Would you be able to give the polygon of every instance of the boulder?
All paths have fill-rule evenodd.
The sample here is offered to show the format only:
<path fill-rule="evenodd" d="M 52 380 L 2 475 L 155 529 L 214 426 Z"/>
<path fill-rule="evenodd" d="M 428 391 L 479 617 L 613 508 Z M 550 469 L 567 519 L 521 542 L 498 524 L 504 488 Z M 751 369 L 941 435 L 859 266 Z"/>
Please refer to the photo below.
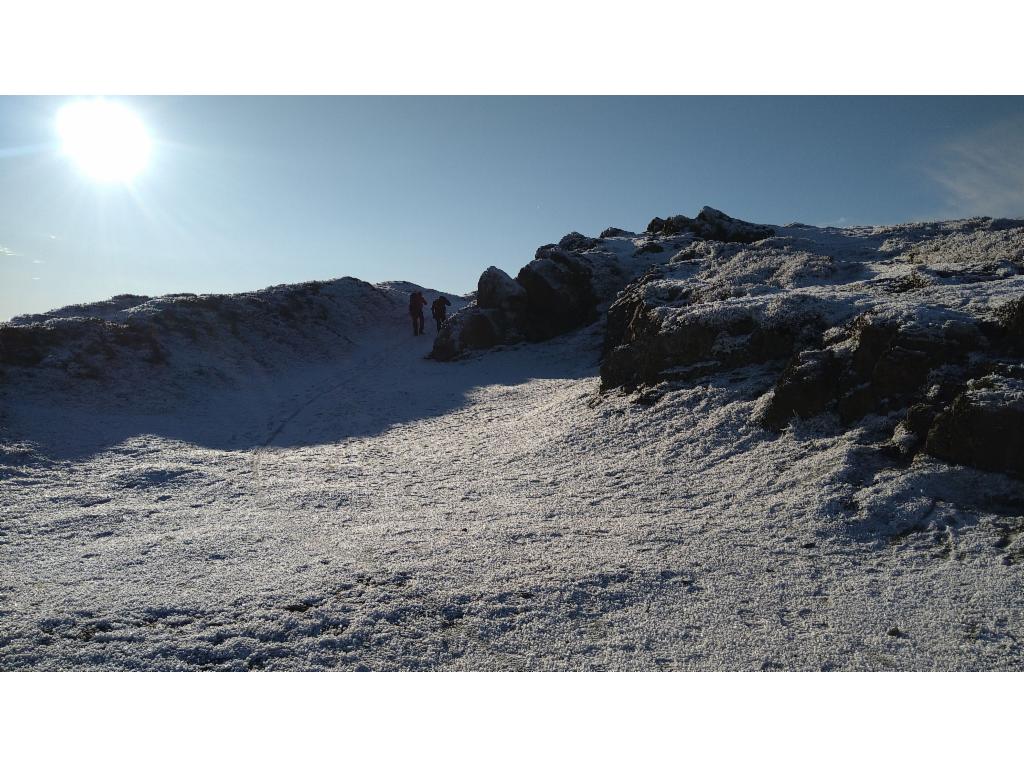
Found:
<path fill-rule="evenodd" d="M 568 252 L 581 252 L 591 249 L 599 244 L 599 239 L 588 237 L 574 231 L 564 236 L 558 243 L 559 247 Z"/>
<path fill-rule="evenodd" d="M 522 306 L 526 299 L 526 290 L 506 273 L 496 267 L 492 266 L 482 273 L 478 281 L 477 298 L 477 303 L 480 308 L 487 309 L 504 309 L 513 311 Z"/>
<path fill-rule="evenodd" d="M 774 236 L 774 232 L 772 228 L 733 218 L 716 209 L 706 206 L 701 209 L 696 219 L 694 233 L 707 239 L 727 242 L 746 243 L 751 243 Z"/>
<path fill-rule="evenodd" d="M 646 232 L 650 234 L 664 237 L 668 237 L 686 232 L 694 232 L 696 224 L 695 220 L 682 215 L 677 215 L 663 219 L 659 217 L 653 218 L 647 227 Z"/>
<path fill-rule="evenodd" d="M 705 206 L 694 220 L 682 215 L 671 216 L 666 219 L 656 217 L 649 223 L 646 231 L 650 234 L 665 237 L 688 233 L 704 239 L 740 243 L 752 243 L 775 235 L 773 228 L 733 218 L 713 208 Z"/>
<path fill-rule="evenodd" d="M 821 412 L 836 398 L 840 366 L 832 350 L 811 350 L 798 353 L 786 367 L 775 386 L 773 395 L 761 417 L 761 424 L 771 429 L 782 429 L 795 416 L 806 418 Z"/>
<path fill-rule="evenodd" d="M 618 237 L 630 237 L 634 236 L 634 233 L 615 227 L 608 227 L 600 233 L 600 239 Z"/>
<path fill-rule="evenodd" d="M 936 416 L 926 438 L 924 449 L 927 453 L 942 460 L 989 470 L 1024 476 L 1024 380 L 997 375 L 991 375 L 970 382 L 966 391 L 956 397 L 952 404 Z"/>
<path fill-rule="evenodd" d="M 595 307 L 596 301 L 590 279 L 590 271 L 583 262 L 557 254 L 552 254 L 546 257 L 536 259 L 522 268 L 515 279 L 526 291 L 526 310 L 521 320 L 520 327 L 527 339 L 534 341 L 546 339 L 593 321 L 596 317 Z"/>
<path fill-rule="evenodd" d="M 486 349 L 511 340 L 512 336 L 503 310 L 494 308 L 483 308 L 477 305 L 471 305 L 449 317 L 436 337 L 429 358 L 440 361 L 453 360 L 468 351 Z"/>

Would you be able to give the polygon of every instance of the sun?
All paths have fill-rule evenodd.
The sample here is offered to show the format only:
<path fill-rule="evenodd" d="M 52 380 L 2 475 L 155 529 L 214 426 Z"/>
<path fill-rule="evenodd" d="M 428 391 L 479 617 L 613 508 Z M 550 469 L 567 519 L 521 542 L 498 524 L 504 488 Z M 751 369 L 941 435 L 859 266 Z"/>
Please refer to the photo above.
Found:
<path fill-rule="evenodd" d="M 152 142 L 141 119 L 130 109 L 119 103 L 102 99 L 76 101 L 64 106 L 57 114 L 57 130 L 62 142 L 62 151 L 71 158 L 80 170 L 96 181 L 108 183 L 128 183 L 147 166 Z"/>

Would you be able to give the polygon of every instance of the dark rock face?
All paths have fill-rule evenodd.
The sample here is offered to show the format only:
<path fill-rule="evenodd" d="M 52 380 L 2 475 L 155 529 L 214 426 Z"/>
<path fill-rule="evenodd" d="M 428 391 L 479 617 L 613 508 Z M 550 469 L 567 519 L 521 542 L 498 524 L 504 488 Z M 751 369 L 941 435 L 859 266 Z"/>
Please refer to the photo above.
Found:
<path fill-rule="evenodd" d="M 972 382 L 966 391 L 955 398 L 951 405 L 936 416 L 926 436 L 924 450 L 931 455 L 946 461 L 972 466 L 987 470 L 1005 472 L 1024 477 L 1024 380 L 997 375 L 991 375 Z"/>
<path fill-rule="evenodd" d="M 610 337 L 606 339 L 607 351 L 601 365 L 602 390 L 621 387 L 629 392 L 641 385 L 652 385 L 667 379 L 680 380 L 747 365 L 786 358 L 792 353 L 796 340 L 816 325 L 813 318 L 805 318 L 799 322 L 772 322 L 741 310 L 725 315 L 708 315 L 693 313 L 676 318 L 670 323 L 662 322 L 656 313 L 646 312 L 642 304 L 626 299 L 615 311 L 613 332 L 621 333 L 618 343 Z"/>
<path fill-rule="evenodd" d="M 571 232 L 563 237 L 558 243 L 559 247 L 569 252 L 580 252 L 588 250 L 595 247 L 600 243 L 599 239 L 585 236 L 577 232 Z"/>
<path fill-rule="evenodd" d="M 657 235 L 668 236 L 695 231 L 697 225 L 695 220 L 682 215 L 668 217 L 668 219 L 663 219 L 659 217 L 653 218 L 646 228 L 646 232 Z"/>
<path fill-rule="evenodd" d="M 501 344 L 523 341 L 541 341 L 593 321 L 596 317 L 596 298 L 591 279 L 591 271 L 585 262 L 556 245 L 542 250 L 537 258 L 522 268 L 515 280 L 493 266 L 482 274 L 478 284 L 477 303 L 452 316 L 436 339 L 430 358 L 442 361 L 452 360 L 465 351 L 484 349 Z"/>
<path fill-rule="evenodd" d="M 629 237 L 634 236 L 634 233 L 615 227 L 608 227 L 600 233 L 600 239 L 616 237 Z"/>
<path fill-rule="evenodd" d="M 534 260 L 521 269 L 516 280 L 526 292 L 526 313 L 520 318 L 520 326 L 527 339 L 534 341 L 547 339 L 596 319 L 595 305 L 596 301 L 591 284 L 590 270 L 579 261 L 559 255 L 551 255 Z"/>
<path fill-rule="evenodd" d="M 772 228 L 754 224 L 730 217 L 718 210 L 705 206 L 697 216 L 698 231 L 694 233 L 706 239 L 740 243 L 752 243 L 773 236 L 775 232 Z"/>
<path fill-rule="evenodd" d="M 761 382 L 777 377 L 752 410 L 752 419 L 769 430 L 783 430 L 794 419 L 829 416 L 809 429 L 848 431 L 855 426 L 882 436 L 884 456 L 907 462 L 920 451 L 943 460 L 1021 476 L 1024 468 L 1024 223 L 978 219 L 885 227 L 824 230 L 803 225 L 771 231 L 705 208 L 694 220 L 681 216 L 652 220 L 644 241 L 682 250 L 626 287 L 609 308 L 601 373 L 601 389 L 663 393 L 670 385 L 709 377 L 724 387 L 736 379 L 719 375 L 755 363 Z"/>
<path fill-rule="evenodd" d="M 773 396 L 762 417 L 762 424 L 769 429 L 782 429 L 794 415 L 806 418 L 822 412 L 837 396 L 837 385 L 840 366 L 831 350 L 800 351 L 789 363 L 776 384 Z"/>
<path fill-rule="evenodd" d="M 671 216 L 667 219 L 656 217 L 649 223 L 646 231 L 651 234 L 666 236 L 678 235 L 689 232 L 700 238 L 725 242 L 751 243 L 773 236 L 775 232 L 772 228 L 754 224 L 730 217 L 718 210 L 705 206 L 694 220 L 683 215 Z"/>
<path fill-rule="evenodd" d="M 653 241 L 648 241 L 641 244 L 635 252 L 636 255 L 647 253 L 661 253 L 665 250 L 663 246 L 657 242 Z"/>
<path fill-rule="evenodd" d="M 481 348 L 485 340 L 493 338 L 494 344 L 544 340 L 594 321 L 598 318 L 597 308 L 602 302 L 609 301 L 647 266 L 664 263 L 670 253 L 701 238 L 712 237 L 735 243 L 751 242 L 773 235 L 772 229 L 734 219 L 710 208 L 704 208 L 694 220 L 683 216 L 654 220 L 643 238 L 622 242 L 634 234 L 617 228 L 608 228 L 596 239 L 572 231 L 556 243 L 549 243 L 538 248 L 532 261 L 523 267 L 513 280 L 499 270 L 490 267 L 480 278 L 477 305 L 463 310 L 466 317 L 449 321 L 438 336 L 431 358 L 449 361 L 465 350 Z M 768 333 L 751 327 L 751 347 L 764 349 L 759 355 L 777 347 L 789 350 L 791 346 L 773 331 Z M 501 312 L 487 319 L 495 333 L 482 333 L 483 320 L 475 319 L 481 309 Z M 654 370 L 657 353 L 635 350 Z M 472 331 L 472 341 L 462 339 L 461 334 Z M 686 359 L 686 353 L 674 356 Z"/>
<path fill-rule="evenodd" d="M 852 424 L 870 413 L 885 413 L 906 407 L 923 397 L 926 385 L 941 385 L 943 377 L 961 373 L 969 353 L 986 345 L 983 337 L 959 332 L 945 333 L 940 329 L 927 329 L 911 324 L 900 325 L 868 313 L 858 317 L 840 334 L 834 335 L 831 344 L 822 349 L 800 351 L 780 378 L 762 418 L 762 425 L 772 429 L 781 429 L 795 415 L 805 418 L 818 414 L 834 406 L 843 424 Z"/>
<path fill-rule="evenodd" d="M 503 271 L 493 266 L 486 269 L 479 279 L 477 293 L 477 305 L 484 309 L 496 309 L 515 310 L 522 307 L 526 300 L 526 292 L 524 288 Z"/>

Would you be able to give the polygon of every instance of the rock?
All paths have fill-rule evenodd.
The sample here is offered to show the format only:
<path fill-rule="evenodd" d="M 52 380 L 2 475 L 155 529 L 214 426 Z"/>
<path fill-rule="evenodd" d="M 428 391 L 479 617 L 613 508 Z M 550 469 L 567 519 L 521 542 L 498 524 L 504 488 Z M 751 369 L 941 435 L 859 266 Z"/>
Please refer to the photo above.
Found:
<path fill-rule="evenodd" d="M 603 390 L 621 386 L 628 392 L 640 385 L 652 385 L 664 380 L 683 380 L 713 372 L 776 359 L 783 360 L 792 353 L 794 341 L 814 321 L 792 317 L 792 322 L 779 318 L 769 321 L 739 309 L 726 313 L 704 313 L 700 309 L 667 318 L 635 297 L 622 296 L 610 311 L 611 333 L 621 333 L 620 343 L 606 341 L 608 347 L 600 369 Z"/>
<path fill-rule="evenodd" d="M 638 256 L 645 253 L 660 253 L 664 252 L 664 247 L 654 240 L 647 240 L 640 245 L 635 252 L 634 255 Z"/>
<path fill-rule="evenodd" d="M 751 243 L 774 236 L 774 232 L 772 228 L 733 218 L 716 209 L 705 206 L 701 210 L 696 219 L 696 234 L 707 239 L 740 243 Z"/>
<path fill-rule="evenodd" d="M 480 308 L 514 310 L 522 306 L 526 299 L 526 290 L 506 273 L 496 267 L 492 266 L 482 273 L 478 281 L 477 296 L 477 303 Z"/>
<path fill-rule="evenodd" d="M 811 350 L 798 353 L 783 372 L 775 386 L 773 396 L 763 414 L 761 420 L 762 425 L 771 429 L 782 429 L 795 415 L 805 418 L 822 412 L 837 396 L 840 366 L 832 350 Z"/>
<path fill-rule="evenodd" d="M 1024 351 L 1024 297 L 1010 301 L 1002 306 L 996 311 L 997 325 L 1001 337 L 1001 341 L 1015 351 L 1020 352 Z"/>
<path fill-rule="evenodd" d="M 1004 472 L 1024 477 L 1024 380 L 997 375 L 991 375 L 971 382 L 968 389 L 957 397 L 950 406 L 937 415 L 927 435 L 924 449 L 928 454 L 943 460 L 987 470 Z"/>
<path fill-rule="evenodd" d="M 671 216 L 666 219 L 656 217 L 649 223 L 646 231 L 650 234 L 666 237 L 690 232 L 701 238 L 726 242 L 751 243 L 771 237 L 775 234 L 772 228 L 733 218 L 716 209 L 705 206 L 694 220 L 682 215 Z"/>
<path fill-rule="evenodd" d="M 697 225 L 695 220 L 682 215 L 676 215 L 663 219 L 656 217 L 648 224 L 646 231 L 651 234 L 655 234 L 664 237 L 671 236 L 688 232 L 695 232 Z"/>
<path fill-rule="evenodd" d="M 589 270 L 583 262 L 559 254 L 551 254 L 546 257 L 536 259 L 522 268 L 515 279 L 526 291 L 526 309 L 520 323 L 520 328 L 528 340 L 537 341 L 546 339 L 580 326 L 596 319 L 595 305 L 596 301 L 591 284 Z"/>
<path fill-rule="evenodd" d="M 967 355 L 985 341 L 978 331 L 970 332 L 958 325 L 950 332 L 948 327 L 925 329 L 913 323 L 901 325 L 894 321 L 867 313 L 856 318 L 824 349 L 800 351 L 776 384 L 772 402 L 766 410 L 762 425 L 776 430 L 784 426 L 786 413 L 796 413 L 804 418 L 826 410 L 834 399 L 840 420 L 848 426 L 871 413 L 884 413 L 902 409 L 922 400 L 927 387 L 933 384 L 944 392 L 951 392 L 944 380 L 946 376 L 959 374 L 967 360 Z M 917 413 L 914 425 L 906 425 L 916 435 L 921 428 L 922 413 Z M 828 366 L 804 365 L 802 361 L 826 360 L 830 361 Z"/>
<path fill-rule="evenodd" d="M 617 237 L 630 237 L 634 236 L 634 233 L 615 227 L 608 227 L 599 234 L 601 239 Z"/>
<path fill-rule="evenodd" d="M 434 360 L 445 361 L 453 360 L 467 351 L 486 349 L 513 340 L 514 336 L 510 332 L 504 310 L 494 308 L 482 308 L 477 305 L 470 305 L 450 317 L 442 327 L 435 340 L 429 357 Z"/>
<path fill-rule="evenodd" d="M 570 252 L 580 252 L 588 250 L 595 247 L 600 243 L 599 239 L 587 237 L 575 231 L 566 235 L 559 241 L 558 246 L 564 250 Z"/>

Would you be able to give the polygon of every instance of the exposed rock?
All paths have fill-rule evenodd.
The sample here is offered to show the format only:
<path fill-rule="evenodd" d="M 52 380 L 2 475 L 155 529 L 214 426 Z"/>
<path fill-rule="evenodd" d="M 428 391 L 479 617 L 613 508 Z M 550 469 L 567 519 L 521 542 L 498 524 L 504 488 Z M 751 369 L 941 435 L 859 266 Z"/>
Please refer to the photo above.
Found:
<path fill-rule="evenodd" d="M 752 243 L 772 236 L 776 233 L 772 228 L 759 225 L 733 218 L 716 209 L 704 206 L 697 217 L 694 232 L 699 236 L 707 239 L 741 243 Z"/>
<path fill-rule="evenodd" d="M 601 239 L 616 237 L 631 237 L 635 236 L 635 233 L 615 227 L 608 227 L 599 234 Z"/>
<path fill-rule="evenodd" d="M 787 307 L 775 307 L 773 312 L 762 312 L 756 307 L 739 305 L 710 312 L 700 304 L 672 312 L 666 312 L 650 305 L 650 299 L 662 286 L 656 281 L 648 281 L 648 291 L 625 292 L 610 309 L 605 354 L 601 367 L 602 389 L 622 387 L 628 392 L 640 385 L 652 385 L 667 378 L 680 380 L 705 374 L 713 370 L 724 370 L 772 360 L 783 360 L 791 354 L 796 341 L 820 328 L 821 322 L 813 306 L 799 301 Z"/>
<path fill-rule="evenodd" d="M 570 252 L 580 252 L 588 250 L 599 245 L 600 239 L 588 237 L 576 232 L 571 232 L 563 237 L 557 245 L 564 250 Z"/>
<path fill-rule="evenodd" d="M 906 461 L 922 450 L 944 460 L 1020 474 L 1024 375 L 1024 222 L 998 222 L 988 219 L 843 229 L 820 229 L 799 224 L 772 231 L 705 208 L 697 218 L 654 219 L 640 243 L 676 247 L 674 238 L 691 238 L 667 261 L 630 283 L 609 307 L 601 372 L 602 391 L 655 388 L 659 394 L 701 377 L 728 383 L 720 374 L 755 363 L 768 376 L 776 363 L 780 371 L 773 387 L 752 412 L 759 424 L 775 431 L 786 427 L 792 419 L 833 414 L 820 428 L 891 430 L 892 439 L 879 453 Z"/>
<path fill-rule="evenodd" d="M 596 299 L 591 284 L 590 271 L 583 262 L 557 254 L 550 254 L 532 261 L 521 269 L 515 280 L 525 289 L 527 308 L 520 320 L 520 327 L 524 335 L 531 341 L 539 341 L 567 331 L 596 319 Z"/>
<path fill-rule="evenodd" d="M 646 253 L 660 253 L 664 252 L 664 246 L 653 240 L 646 240 L 639 246 L 635 252 L 636 255 L 640 255 Z"/>
<path fill-rule="evenodd" d="M 435 339 L 430 356 L 434 360 L 445 361 L 454 359 L 467 351 L 487 349 L 512 340 L 511 331 L 506 320 L 507 315 L 503 310 L 496 308 L 483 308 L 477 305 L 471 305 L 448 319 Z"/>
<path fill-rule="evenodd" d="M 927 453 L 944 460 L 988 470 L 1005 472 L 1024 477 L 1024 380 L 996 375 L 992 375 L 971 382 L 967 390 L 958 396 L 949 407 L 938 414 L 927 434 L 925 449 Z"/>
<path fill-rule="evenodd" d="M 771 398 L 762 416 L 762 424 L 768 428 L 781 429 L 795 416 L 806 418 L 821 412 L 836 398 L 840 366 L 831 350 L 810 350 L 800 352 L 793 358 L 778 380 Z"/>
<path fill-rule="evenodd" d="M 680 234 L 684 232 L 696 232 L 698 227 L 696 220 L 682 215 L 677 215 L 663 219 L 659 217 L 653 218 L 646 228 L 646 232 L 656 235 L 664 236 L 668 236 Z"/>
<path fill-rule="evenodd" d="M 789 416 L 798 415 L 805 418 L 823 412 L 835 401 L 835 409 L 843 423 L 852 424 L 870 413 L 883 413 L 904 408 L 923 397 L 926 387 L 939 384 L 943 374 L 964 365 L 968 353 L 984 342 L 979 335 L 964 334 L 961 328 L 951 334 L 910 324 L 902 325 L 867 312 L 856 318 L 824 348 L 800 351 L 777 382 L 771 400 L 762 420 L 764 426 L 777 429 L 785 425 Z M 916 432 L 921 429 L 918 423 L 911 431 Z"/>
<path fill-rule="evenodd" d="M 772 228 L 754 224 L 730 217 L 718 210 L 705 206 L 694 220 L 682 215 L 671 216 L 666 219 L 655 217 L 648 225 L 646 232 L 664 237 L 689 232 L 700 238 L 726 242 L 751 243 L 773 236 L 775 232 Z"/>
<path fill-rule="evenodd" d="M 485 309 L 497 309 L 514 310 L 520 308 L 526 299 L 526 292 L 524 288 L 503 271 L 493 266 L 483 272 L 478 280 L 477 299 L 478 306 Z"/>
<path fill-rule="evenodd" d="M 604 230 L 599 238 L 592 238 L 573 231 L 556 243 L 543 244 L 536 250 L 533 261 L 522 268 L 513 281 L 494 267 L 489 269 L 480 277 L 476 306 L 464 311 L 475 315 L 480 309 L 500 310 L 500 316 L 490 316 L 488 321 L 495 330 L 497 344 L 522 340 L 541 341 L 593 321 L 598 317 L 598 306 L 613 300 L 618 292 L 650 266 L 665 264 L 665 252 L 678 252 L 701 238 L 712 237 L 722 242 L 746 243 L 772 236 L 773 231 L 769 228 L 734 219 L 711 208 L 704 208 L 695 220 L 682 216 L 653 220 L 643 238 L 634 238 L 634 234 L 614 227 Z M 469 349 L 480 348 L 479 339 L 495 335 L 479 333 L 481 320 L 449 322 L 439 335 L 431 356 L 439 360 L 450 360 Z M 474 329 L 474 344 L 463 343 L 458 336 L 470 328 Z M 829 267 L 814 265 L 815 275 Z M 754 347 L 766 339 L 755 334 Z M 688 258 L 697 259 L 695 251 Z"/>

